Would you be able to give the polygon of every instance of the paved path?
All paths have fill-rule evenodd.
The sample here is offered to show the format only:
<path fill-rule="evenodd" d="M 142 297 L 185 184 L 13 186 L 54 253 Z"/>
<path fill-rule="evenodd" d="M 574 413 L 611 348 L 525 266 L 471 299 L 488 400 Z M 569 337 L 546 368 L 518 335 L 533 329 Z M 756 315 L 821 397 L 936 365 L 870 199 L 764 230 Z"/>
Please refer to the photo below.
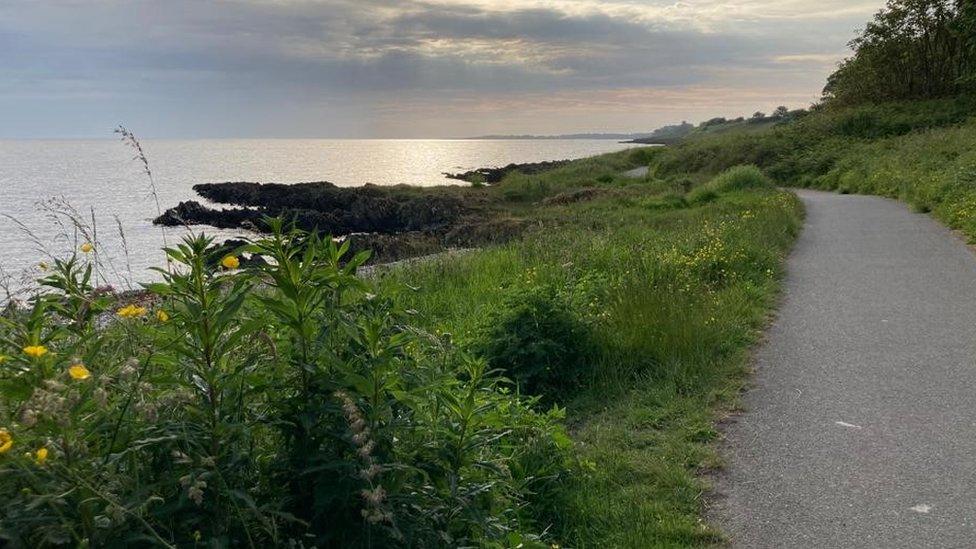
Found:
<path fill-rule="evenodd" d="M 646 176 L 649 172 L 649 166 L 643 166 L 641 167 L 635 168 L 622 173 L 625 177 L 638 178 L 642 178 Z"/>
<path fill-rule="evenodd" d="M 976 257 L 961 241 L 928 216 L 912 213 L 901 203 L 880 198 L 799 191 L 807 209 L 807 224 L 791 257 L 782 308 L 757 356 L 755 387 L 744 397 L 747 411 L 730 426 L 724 451 L 729 467 L 719 480 L 711 518 L 727 533 L 736 547 L 875 548 L 976 547 Z"/>

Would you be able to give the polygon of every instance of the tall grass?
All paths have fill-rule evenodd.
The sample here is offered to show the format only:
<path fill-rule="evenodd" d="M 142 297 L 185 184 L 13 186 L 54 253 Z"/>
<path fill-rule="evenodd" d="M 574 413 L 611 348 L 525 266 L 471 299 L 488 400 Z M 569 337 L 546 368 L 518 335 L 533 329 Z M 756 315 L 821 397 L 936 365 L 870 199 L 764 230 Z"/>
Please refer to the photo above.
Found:
<path fill-rule="evenodd" d="M 11 546 L 132 544 L 170 546 L 456 547 L 634 546 L 711 543 L 720 537 L 698 519 L 704 486 L 695 472 L 717 462 L 710 444 L 717 412 L 732 403 L 744 373 L 745 354 L 773 301 L 783 259 L 800 223 L 795 197 L 756 180 L 753 168 L 739 168 L 714 180 L 711 201 L 696 203 L 683 196 L 687 184 L 653 177 L 640 181 L 618 177 L 619 171 L 656 158 L 661 152 L 630 151 L 579 161 L 548 173 L 513 176 L 487 191 L 532 227 L 522 237 L 492 248 L 381 270 L 368 282 L 356 276 L 365 256 L 349 257 L 332 239 L 286 229 L 280 222 L 268 222 L 274 233 L 230 252 L 200 234 L 167 249 L 170 264 L 144 294 L 120 298 L 97 287 L 96 257 L 77 252 L 53 262 L 38 291 L 0 314 L 0 493 L 0 539 Z M 254 254 L 266 259 L 241 269 Z"/>
<path fill-rule="evenodd" d="M 546 208 L 536 213 L 537 229 L 516 242 L 458 257 L 429 262 L 386 273 L 380 287 L 399 292 L 427 329 L 450 334 L 463 346 L 479 347 L 485 321 L 509 315 L 509 296 L 544 289 L 560 298 L 592 333 L 583 376 L 574 383 L 556 373 L 560 389 L 546 391 L 545 398 L 565 405 L 576 452 L 584 465 L 546 506 L 533 508 L 562 542 L 571 547 L 637 547 L 702 544 L 720 540 L 720 535 L 699 520 L 703 483 L 696 476 L 697 469 L 717 464 L 711 445 L 717 407 L 731 405 L 745 373 L 745 351 L 755 339 L 775 296 L 784 255 L 799 228 L 799 205 L 793 196 L 764 185 L 732 185 L 725 178 L 714 183 L 721 193 L 712 203 L 663 210 L 646 205 L 664 190 L 660 183 L 590 183 L 615 192 L 590 201 Z M 584 178 L 569 165 L 564 171 L 535 177 L 552 191 L 576 185 Z M 563 334 L 533 333 L 533 337 L 559 341 Z M 592 164 L 583 170 L 599 174 Z"/>
<path fill-rule="evenodd" d="M 930 212 L 951 227 L 961 230 L 971 239 L 976 239 L 976 219 L 973 212 L 976 199 L 973 188 L 976 169 L 976 121 L 972 117 L 973 98 L 961 97 L 947 100 L 892 103 L 845 108 L 820 109 L 796 121 L 758 133 L 731 133 L 694 139 L 660 152 L 653 162 L 656 175 L 666 182 L 690 178 L 700 182 L 722 171 L 741 164 L 755 164 L 780 185 L 815 188 L 850 193 L 875 194 L 905 200 L 919 211 Z"/>

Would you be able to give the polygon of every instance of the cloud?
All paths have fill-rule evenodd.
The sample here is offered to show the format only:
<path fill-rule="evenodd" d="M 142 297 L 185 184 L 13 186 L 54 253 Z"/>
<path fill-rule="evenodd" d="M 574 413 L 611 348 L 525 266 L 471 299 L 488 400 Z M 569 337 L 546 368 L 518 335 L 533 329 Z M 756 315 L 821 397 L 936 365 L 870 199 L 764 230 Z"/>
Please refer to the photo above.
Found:
<path fill-rule="evenodd" d="M 731 88 L 767 93 L 801 94 L 813 100 L 829 68 L 843 56 L 843 43 L 883 1 L 799 0 L 684 1 L 662 0 L 206 0 L 5 0 L 0 8 L 0 115 L 11 121 L 1 131 L 14 135 L 42 131 L 87 134 L 89 119 L 100 114 L 113 123 L 121 116 L 135 116 L 157 125 L 150 133 L 181 135 L 269 132 L 286 136 L 296 125 L 293 113 L 303 111 L 319 121 L 324 133 L 361 134 L 362 128 L 382 126 L 389 134 L 399 134 L 387 115 L 398 98 L 404 99 L 398 114 L 407 129 L 420 115 L 410 97 L 456 107 L 440 111 L 445 134 L 461 130 L 450 121 L 471 104 L 457 99 L 510 97 L 517 101 L 545 95 L 600 97 L 621 96 L 620 90 L 645 90 L 649 93 Z M 27 120 L 25 112 L 39 113 L 47 110 L 58 112 L 58 120 Z M 234 107 L 243 110 L 224 119 L 216 115 Z M 784 76 L 796 83 L 783 91 Z M 71 115 L 72 109 L 87 112 L 84 116 Z"/>

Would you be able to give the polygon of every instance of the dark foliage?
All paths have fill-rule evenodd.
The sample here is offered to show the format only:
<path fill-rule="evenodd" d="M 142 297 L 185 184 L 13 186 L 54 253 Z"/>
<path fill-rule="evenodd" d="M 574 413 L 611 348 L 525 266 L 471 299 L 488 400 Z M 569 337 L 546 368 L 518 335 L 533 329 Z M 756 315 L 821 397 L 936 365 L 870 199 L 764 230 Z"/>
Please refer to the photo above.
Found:
<path fill-rule="evenodd" d="M 490 366 L 504 371 L 507 376 L 519 383 L 523 390 L 532 393 L 545 389 L 570 387 L 577 381 L 585 365 L 590 336 L 588 328 L 573 312 L 568 303 L 552 289 L 544 287 L 533 287 L 511 292 L 505 297 L 500 309 L 490 317 L 478 346 Z"/>
<path fill-rule="evenodd" d="M 850 44 L 855 52 L 854 56 L 844 61 L 830 77 L 824 90 L 824 98 L 830 104 L 850 105 L 871 102 L 948 97 L 972 90 L 976 68 L 976 4 L 969 0 L 889 0 L 887 4 Z"/>

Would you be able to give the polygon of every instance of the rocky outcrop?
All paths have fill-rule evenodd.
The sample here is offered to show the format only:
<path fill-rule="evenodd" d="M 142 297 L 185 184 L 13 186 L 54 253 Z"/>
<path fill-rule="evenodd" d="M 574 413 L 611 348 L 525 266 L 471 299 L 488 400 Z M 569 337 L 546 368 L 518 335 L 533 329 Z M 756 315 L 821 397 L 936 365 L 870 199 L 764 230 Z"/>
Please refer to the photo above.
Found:
<path fill-rule="evenodd" d="M 292 219 L 299 228 L 339 235 L 354 233 L 377 233 L 392 234 L 408 231 L 429 231 L 442 229 L 456 221 L 468 208 L 463 197 L 455 192 L 400 186 L 339 187 L 326 182 L 289 185 L 240 182 L 195 185 L 193 190 L 209 201 L 238 207 L 221 209 L 207 206 L 195 201 L 182 202 L 166 211 L 155 220 L 156 224 L 169 226 L 203 224 L 224 228 L 264 229 L 263 219 L 267 216 Z"/>
<path fill-rule="evenodd" d="M 467 181 L 473 183 L 481 183 L 494 184 L 503 180 L 505 176 L 512 172 L 517 172 L 525 174 L 534 174 L 560 167 L 571 161 L 569 160 L 559 160 L 534 163 L 512 164 L 498 168 L 484 168 L 456 174 L 450 173 L 443 173 L 447 177 L 453 179 Z"/>

